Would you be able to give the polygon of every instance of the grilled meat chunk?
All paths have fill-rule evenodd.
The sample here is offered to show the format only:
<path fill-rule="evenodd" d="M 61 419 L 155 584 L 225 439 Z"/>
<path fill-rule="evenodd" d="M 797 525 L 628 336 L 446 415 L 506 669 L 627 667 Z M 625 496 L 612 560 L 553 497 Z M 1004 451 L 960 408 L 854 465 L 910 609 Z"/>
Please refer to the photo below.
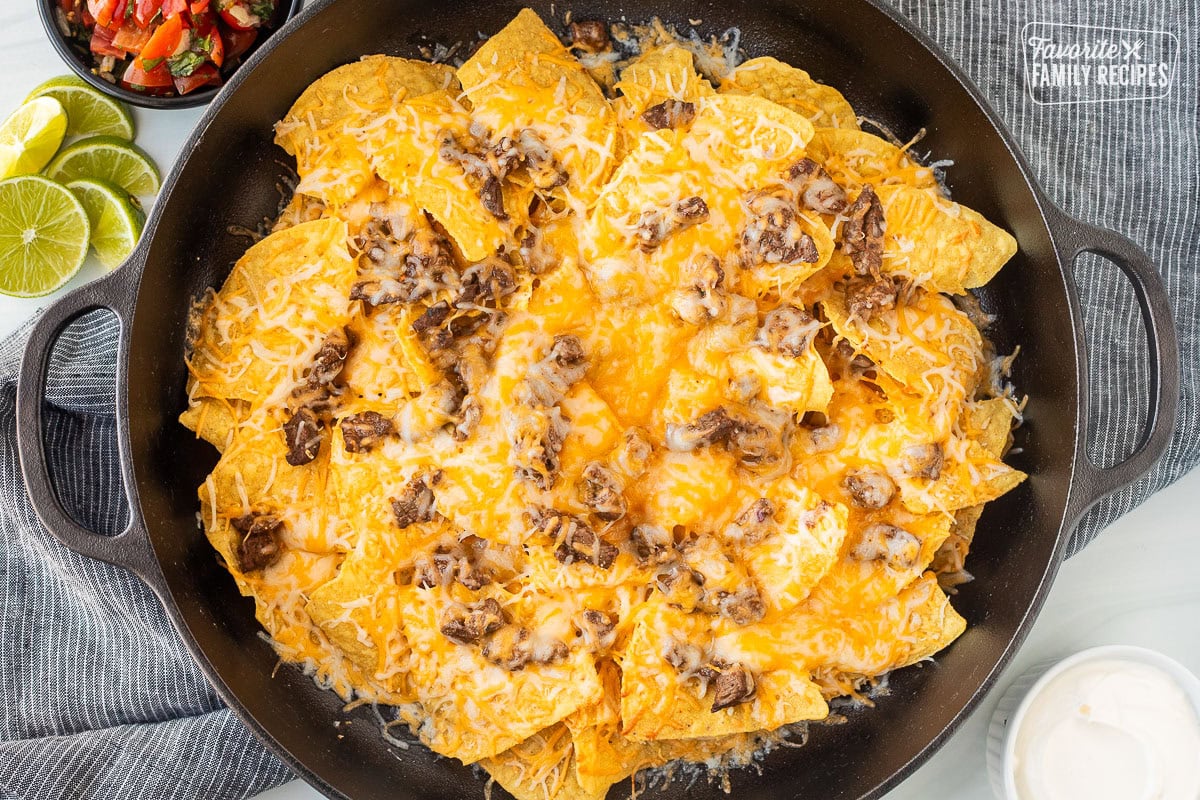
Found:
<path fill-rule="evenodd" d="M 784 304 L 767 313 L 755 342 L 766 349 L 796 358 L 803 356 L 811 346 L 814 337 L 821 327 L 819 322 L 803 308 L 790 304 Z"/>
<path fill-rule="evenodd" d="M 586 465 L 582 473 L 579 488 L 580 500 L 599 518 L 606 521 L 614 521 L 624 516 L 628 506 L 623 495 L 623 485 L 615 473 L 601 462 L 593 461 Z"/>
<path fill-rule="evenodd" d="M 346 451 L 354 453 L 368 452 L 387 437 L 395 434 L 395 426 L 390 419 L 375 411 L 366 411 L 343 418 L 340 424 Z"/>
<path fill-rule="evenodd" d="M 445 610 L 439 621 L 439 630 L 447 639 L 458 644 L 470 644 L 478 642 L 486 636 L 501 629 L 506 623 L 507 619 L 503 609 L 495 599 L 490 598 L 467 605 L 456 603 Z"/>
<path fill-rule="evenodd" d="M 848 218 L 841 230 L 842 252 L 849 256 L 857 275 L 879 277 L 882 266 L 883 240 L 885 229 L 885 219 L 882 205 L 871 184 L 866 184 L 847 212 Z"/>
<path fill-rule="evenodd" d="M 640 118 L 648 125 L 656 130 L 681 128 L 690 125 L 695 118 L 696 108 L 694 103 L 673 99 L 669 99 L 645 109 Z"/>
<path fill-rule="evenodd" d="M 756 681 L 752 672 L 742 664 L 728 664 L 717 660 L 712 666 L 717 675 L 713 680 L 715 692 L 711 711 L 715 712 L 747 702 L 754 698 L 756 691 Z"/>
<path fill-rule="evenodd" d="M 295 467 L 310 463 L 317 457 L 325 432 L 325 425 L 311 409 L 303 407 L 295 412 L 284 425 L 283 430 L 287 451 L 286 460 L 288 464 Z"/>
<path fill-rule="evenodd" d="M 915 566 L 920 556 L 921 542 L 913 533 L 894 525 L 885 523 L 874 523 L 864 529 L 858 541 L 850 550 L 850 556 L 861 561 L 884 561 L 890 567 L 896 569 L 906 569 Z"/>
<path fill-rule="evenodd" d="M 249 514 L 232 520 L 231 525 L 242 536 L 235 550 L 237 565 L 241 572 L 246 573 L 262 570 L 277 561 L 282 552 L 280 537 L 284 523 L 272 514 Z"/>
<path fill-rule="evenodd" d="M 699 195 L 676 201 L 669 209 L 653 208 L 642 211 L 637 223 L 635 238 L 640 249 L 647 252 L 656 249 L 670 236 L 689 227 L 706 221 L 709 216 L 709 210 L 705 201 Z"/>
<path fill-rule="evenodd" d="M 419 473 L 411 478 L 400 496 L 391 501 L 392 510 L 398 527 L 404 529 L 414 524 L 432 521 L 436 512 L 433 488 L 440 482 L 442 475 L 441 470 L 430 473 Z"/>
<path fill-rule="evenodd" d="M 786 175 L 788 182 L 795 192 L 797 197 L 806 208 L 821 214 L 837 214 L 846 208 L 848 202 L 845 192 L 818 163 L 808 158 L 802 158 L 788 168 Z"/>
<path fill-rule="evenodd" d="M 849 471 L 842 482 L 844 486 L 851 496 L 854 504 L 861 508 L 870 509 L 880 509 L 887 505 L 892 499 L 897 488 L 888 475 L 881 471 L 868 468 L 860 468 Z"/>
<path fill-rule="evenodd" d="M 750 196 L 745 202 L 750 218 L 741 231 L 740 239 L 742 267 L 749 268 L 763 263 L 796 265 L 816 263 L 820 257 L 814 239 L 802 228 L 793 204 L 790 200 L 771 193 L 760 192 Z"/>

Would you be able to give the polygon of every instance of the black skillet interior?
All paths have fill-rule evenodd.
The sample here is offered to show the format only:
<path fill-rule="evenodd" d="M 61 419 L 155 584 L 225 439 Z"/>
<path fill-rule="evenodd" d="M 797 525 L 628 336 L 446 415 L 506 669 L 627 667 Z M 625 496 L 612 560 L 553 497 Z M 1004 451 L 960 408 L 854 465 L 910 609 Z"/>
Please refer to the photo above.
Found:
<path fill-rule="evenodd" d="M 654 15 L 684 25 L 698 17 L 705 35 L 739 25 L 747 55 L 776 55 L 842 90 L 859 112 L 883 122 L 903 138 L 927 128 L 923 148 L 956 162 L 948 177 L 954 196 L 1015 233 L 1022 250 L 985 292 L 985 305 L 1000 316 L 994 337 L 1001 352 L 1022 344 L 1014 380 L 1031 398 L 1012 462 L 1034 477 L 986 510 L 968 566 L 978 579 L 961 590 L 953 603 L 971 624 L 966 634 L 934 662 L 893 675 L 890 694 L 872 710 L 853 712 L 844 726 L 815 726 L 806 748 L 778 750 L 767 759 L 761 775 L 747 769 L 732 775 L 733 796 L 744 798 L 854 798 L 882 794 L 936 741 L 1005 663 L 1043 586 L 1053 574 L 1074 456 L 1077 400 L 1077 348 L 1066 287 L 1035 192 L 1001 135 L 950 71 L 890 17 L 863 0 L 769 0 L 731 5 L 715 0 L 648 0 L 618 4 L 556 2 L 557 20 L 569 7 L 577 18 L 646 20 Z M 343 715 L 339 700 L 290 667 L 273 674 L 277 658 L 259 636 L 251 602 L 241 597 L 196 527 L 196 488 L 215 462 L 217 454 L 174 422 L 184 405 L 183 335 L 188 303 L 209 286 L 219 285 L 248 242 L 228 233 L 229 226 L 253 226 L 276 210 L 289 159 L 272 144 L 272 125 L 310 82 L 332 67 L 374 52 L 417 57 L 421 33 L 446 44 L 499 30 L 519 9 L 517 2 L 479 4 L 461 0 L 336 0 L 302 14 L 307 23 L 276 39 L 205 129 L 161 213 L 140 287 L 132 330 L 128 376 L 130 443 L 141 506 L 163 573 L 159 589 L 211 677 L 309 780 L 331 795 L 358 798 L 482 798 L 484 784 L 472 770 L 416 746 L 402 752 L 384 745 L 370 708 Z M 688 797 L 722 797 L 721 789 L 701 782 L 687 790 Z M 663 797 L 684 797 L 682 785 L 663 788 Z M 549 21 L 550 2 L 531 3 Z"/>

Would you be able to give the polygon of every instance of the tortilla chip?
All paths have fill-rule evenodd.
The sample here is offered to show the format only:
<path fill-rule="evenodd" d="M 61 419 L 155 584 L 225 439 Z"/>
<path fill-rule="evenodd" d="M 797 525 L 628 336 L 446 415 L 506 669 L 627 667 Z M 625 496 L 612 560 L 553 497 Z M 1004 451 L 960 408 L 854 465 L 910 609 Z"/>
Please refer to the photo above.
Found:
<path fill-rule="evenodd" d="M 740 232 L 748 216 L 744 202 L 748 194 L 778 184 L 784 169 L 802 156 L 813 130 L 805 118 L 758 97 L 715 95 L 698 98 L 695 121 L 685 130 L 663 130 L 642 134 L 603 191 L 580 239 L 590 284 L 602 300 L 626 299 L 639 300 L 659 299 L 681 285 L 697 252 L 708 252 L 724 260 L 739 248 Z M 670 234 L 661 245 L 646 254 L 638 250 L 632 235 L 644 211 L 670 209 L 677 201 L 698 195 L 709 209 L 709 220 Z M 813 238 L 823 237 L 829 253 L 832 249 L 831 239 L 814 226 Z M 807 275 L 788 273 L 790 279 L 800 280 Z"/>
<path fill-rule="evenodd" d="M 712 508 L 726 508 L 731 515 L 737 511 L 728 500 L 734 496 L 739 480 L 735 457 L 719 448 L 702 448 L 689 453 L 680 453 L 664 450 L 656 453 L 650 465 L 647 475 L 625 490 L 631 506 L 641 508 L 644 521 L 670 531 L 676 525 L 707 530 L 721 523 L 713 518 Z"/>
<path fill-rule="evenodd" d="M 1013 402 L 1005 398 L 993 398 L 968 404 L 965 409 L 964 418 L 964 433 L 966 437 L 975 440 L 985 450 L 997 459 L 1002 458 L 1012 441 L 1012 430 L 1015 414 Z"/>
<path fill-rule="evenodd" d="M 287 448 L 280 428 L 263 415 L 257 415 L 238 431 L 209 476 L 209 481 L 198 490 L 202 498 L 210 498 L 217 513 L 224 516 L 238 517 L 251 512 L 268 512 L 280 510 L 289 503 L 307 506 L 319 500 L 327 479 L 328 447 L 322 447 L 316 459 L 305 465 L 294 467 L 286 463 Z"/>
<path fill-rule="evenodd" d="M 808 156 L 822 165 L 832 178 L 846 189 L 854 191 L 866 184 L 877 186 L 895 183 L 908 185 L 918 189 L 932 189 L 937 187 L 936 178 L 932 170 L 915 162 L 907 152 L 879 137 L 859 130 L 818 127 L 808 149 Z"/>
<path fill-rule="evenodd" d="M 406 99 L 444 89 L 459 90 L 452 68 L 420 61 L 377 55 L 331 70 L 307 88 L 276 127 L 276 143 L 296 158 L 300 181 L 297 191 L 337 205 L 348 201 L 373 179 L 371 167 L 354 134 L 371 119 L 384 114 Z"/>
<path fill-rule="evenodd" d="M 602 800 L 608 787 L 596 792 L 586 788 L 578 781 L 571 734 L 563 724 L 557 723 L 504 752 L 480 761 L 480 765 L 506 790 L 518 800 Z"/>
<path fill-rule="evenodd" d="M 349 320 L 349 292 L 355 276 L 355 262 L 346 250 L 346 224 L 338 219 L 328 218 L 297 225 L 269 236 L 252 246 L 238 261 L 223 287 L 209 302 L 190 363 L 192 377 L 199 383 L 195 395 L 228 400 L 245 400 L 253 410 L 267 403 L 281 403 L 320 347 L 326 335 Z"/>
<path fill-rule="evenodd" d="M 533 10 L 523 9 L 507 26 L 483 43 L 471 58 L 460 67 L 457 74 L 472 107 L 473 117 L 497 136 L 512 134 L 530 127 L 544 140 L 569 175 L 568 184 L 550 191 L 552 196 L 576 203 L 580 210 L 589 206 L 616 165 L 617 127 L 613 111 L 600 87 Z"/>
<path fill-rule="evenodd" d="M 782 478 L 766 493 L 775 510 L 776 532 L 746 550 L 743 557 L 748 570 L 758 586 L 761 596 L 769 611 L 786 612 L 803 601 L 836 561 L 847 531 L 847 510 L 843 505 L 827 503 L 818 495 L 789 478 Z"/>
<path fill-rule="evenodd" d="M 828 293 L 822 302 L 822 307 L 835 332 L 860 352 L 864 353 L 892 378 L 941 404 L 943 413 L 973 395 L 979 366 L 983 361 L 982 338 L 977 328 L 943 295 L 915 289 L 909 298 L 898 303 L 896 308 L 875 314 L 869 323 L 850 319 L 844 295 L 837 291 Z M 939 434 L 946 425 L 943 419 L 937 427 Z"/>
<path fill-rule="evenodd" d="M 920 577 L 933 561 L 937 552 L 950 535 L 951 519 L 945 514 L 912 515 L 900 510 L 891 512 L 883 519 L 911 533 L 920 543 L 920 550 L 913 564 L 902 569 L 883 561 L 864 561 L 854 558 L 847 552 L 836 561 L 809 595 L 809 607 L 824 614 L 838 616 L 871 614 L 875 608 L 894 598 L 907 586 Z M 845 537 L 847 551 L 859 543 L 862 531 L 871 523 L 857 511 L 851 518 L 851 533 Z"/>
<path fill-rule="evenodd" d="M 485 661 L 477 646 L 451 644 L 439 630 L 439 616 L 449 599 L 446 588 L 401 587 L 398 606 L 403 631 L 412 649 L 410 679 L 427 718 L 418 730 L 423 741 L 435 751 L 470 764 L 502 752 L 563 719 L 584 705 L 597 701 L 602 691 L 590 651 L 575 648 L 566 660 L 551 664 L 531 664 L 513 673 Z M 463 720 L 463 711 L 453 698 L 469 702 L 475 717 L 469 724 Z"/>
<path fill-rule="evenodd" d="M 740 658 L 732 659 L 758 672 L 756 696 L 748 702 L 714 712 L 710 710 L 715 690 L 711 682 L 703 696 L 697 697 L 697 686 L 683 679 L 665 659 L 664 651 L 675 639 L 703 647 L 711 638 L 710 622 L 697 615 L 688 615 L 661 602 L 650 601 L 636 626 L 621 660 L 622 674 L 621 716 L 625 734 L 633 739 L 650 741 L 710 737 L 760 730 L 771 730 L 796 721 L 825 718 L 828 714 L 828 708 L 817 685 L 812 682 L 806 670 L 773 660 L 756 663 L 756 656 L 767 656 L 771 649 L 755 652 L 732 645 Z"/>
<path fill-rule="evenodd" d="M 513 226 L 525 217 L 523 208 L 505 206 L 513 219 L 501 221 L 483 207 L 474 178 L 469 178 L 461 164 L 444 159 L 439 154 L 440 133 L 448 131 L 461 138 L 466 137 L 471 125 L 471 115 L 450 92 L 438 91 L 417 98 L 396 109 L 397 121 L 378 127 L 365 142 L 371 151 L 370 159 L 373 169 L 399 193 L 409 197 L 442 224 L 468 261 L 479 261 L 495 253 L 502 244 L 514 238 Z"/>
<path fill-rule="evenodd" d="M 967 445 L 965 461 L 947 460 L 936 480 L 908 477 L 897 479 L 901 500 L 907 509 L 918 514 L 952 512 L 968 506 L 989 502 L 1010 491 L 1026 479 L 1026 474 L 1007 465 L 993 456 L 978 443 L 971 440 Z"/>
<path fill-rule="evenodd" d="M 743 62 L 723 81 L 718 90 L 723 93 L 756 95 L 786 107 L 808 119 L 815 126 L 837 128 L 858 129 L 857 117 L 852 107 L 837 90 L 815 81 L 803 70 L 790 66 L 771 57 L 760 57 Z"/>
<path fill-rule="evenodd" d="M 833 395 L 833 386 L 824 362 L 816 351 L 811 348 L 798 358 L 757 347 L 753 347 L 730 357 L 730 367 L 735 375 L 755 375 L 761 380 L 763 396 L 771 406 L 787 409 L 798 416 L 810 411 L 825 413 Z"/>
<path fill-rule="evenodd" d="M 900 271 L 913 276 L 929 275 L 925 285 L 935 291 L 959 295 L 986 284 L 1017 251 L 1017 242 L 1011 235 L 971 209 L 940 197 L 932 190 L 924 190 L 902 185 L 877 186 L 876 191 L 884 208 L 886 221 L 884 271 Z"/>
<path fill-rule="evenodd" d="M 869 610 L 835 616 L 797 612 L 770 623 L 763 623 L 738 630 L 718 639 L 716 645 L 747 652 L 771 652 L 779 661 L 789 661 L 796 668 L 823 666 L 830 669 L 869 676 L 876 676 L 927 658 L 947 646 L 965 630 L 966 622 L 950 605 L 933 574 L 927 572 L 894 597 Z"/>
<path fill-rule="evenodd" d="M 625 100 L 622 116 L 632 122 L 651 106 L 669 99 L 693 101 L 700 97 L 714 94 L 713 87 L 696 72 L 692 52 L 677 45 L 666 45 L 644 51 L 623 70 L 616 88 L 620 90 Z M 649 126 L 638 120 L 637 130 L 649 130 Z"/>
<path fill-rule="evenodd" d="M 241 420 L 246 414 L 245 404 L 240 401 L 229 401 L 208 397 L 198 397 L 179 417 L 179 422 L 222 452 L 227 448 Z"/>

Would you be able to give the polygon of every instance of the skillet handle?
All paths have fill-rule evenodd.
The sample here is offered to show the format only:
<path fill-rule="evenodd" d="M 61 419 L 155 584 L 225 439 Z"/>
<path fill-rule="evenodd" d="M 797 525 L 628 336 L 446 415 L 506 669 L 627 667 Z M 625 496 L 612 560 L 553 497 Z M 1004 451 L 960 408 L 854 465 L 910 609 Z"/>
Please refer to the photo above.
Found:
<path fill-rule="evenodd" d="M 1081 387 L 1081 414 L 1085 428 L 1080 435 L 1076 468 L 1066 517 L 1072 528 L 1087 510 L 1102 498 L 1123 488 L 1149 471 L 1163 455 L 1170 443 L 1176 419 L 1180 388 L 1179 345 L 1169 297 L 1156 265 L 1137 244 L 1119 233 L 1083 222 L 1054 207 L 1053 235 L 1061 260 L 1067 265 L 1084 252 L 1100 255 L 1115 264 L 1131 282 L 1145 329 L 1149 353 L 1149 411 L 1135 450 L 1121 462 L 1106 468 L 1097 466 L 1087 454 L 1088 387 Z M 1087 344 L 1081 335 L 1085 373 Z"/>
<path fill-rule="evenodd" d="M 109 274 L 66 295 L 44 311 L 31 332 L 22 361 L 17 394 L 17 443 L 22 473 L 33 510 L 46 529 L 64 545 L 77 553 L 128 568 L 145 580 L 157 570 L 156 561 L 135 504 L 131 503 L 130 523 L 120 534 L 110 537 L 98 534 L 77 523 L 64 508 L 50 474 L 46 455 L 43 418 L 47 378 L 53 347 L 65 328 L 85 313 L 98 309 L 107 309 L 119 317 L 120 329 L 117 384 L 119 406 L 126 364 L 125 353 L 132 315 L 133 290 L 141 271 L 141 264 L 129 262 L 144 261 L 145 256 L 139 247 L 124 265 Z M 133 498 L 131 474 L 123 454 L 124 447 L 118 447 L 121 452 L 121 468 L 127 498 Z"/>

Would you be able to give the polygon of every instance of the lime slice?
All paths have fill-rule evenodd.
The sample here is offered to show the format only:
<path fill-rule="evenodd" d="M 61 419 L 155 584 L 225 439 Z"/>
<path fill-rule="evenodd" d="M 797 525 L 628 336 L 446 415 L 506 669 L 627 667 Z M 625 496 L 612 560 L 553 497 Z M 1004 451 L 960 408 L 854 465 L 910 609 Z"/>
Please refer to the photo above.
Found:
<path fill-rule="evenodd" d="M 66 134 L 72 136 L 108 135 L 132 142 L 135 132 L 132 116 L 125 105 L 97 90 L 75 75 L 63 75 L 46 81 L 32 91 L 25 101 L 45 96 L 58 100 L 66 110 L 68 121 Z"/>
<path fill-rule="evenodd" d="M 86 259 L 90 230 L 89 221 L 83 205 L 65 186 L 40 176 L 25 175 L 0 182 L 0 293 L 22 297 L 32 297 L 47 294 L 62 286 L 78 271 Z"/>
<path fill-rule="evenodd" d="M 137 196 L 151 195 L 157 192 L 160 186 L 160 177 L 157 169 L 147 154 L 135 145 L 112 136 L 95 136 L 75 142 L 63 148 L 46 169 L 46 175 L 55 180 L 66 183 L 83 178 L 99 179 L 118 185 L 130 194 Z"/>
<path fill-rule="evenodd" d="M 82 203 L 89 219 L 91 233 L 90 242 L 101 264 L 110 269 L 118 266 L 126 260 L 136 245 L 143 228 L 145 216 L 126 192 L 119 187 L 106 182 L 92 179 L 81 179 L 72 182 L 67 186 Z"/>
<path fill-rule="evenodd" d="M 0 180 L 19 175 L 37 173 L 53 157 L 62 142 L 67 125 L 67 114 L 59 101 L 50 97 L 43 97 L 26 102 L 0 125 Z"/>

